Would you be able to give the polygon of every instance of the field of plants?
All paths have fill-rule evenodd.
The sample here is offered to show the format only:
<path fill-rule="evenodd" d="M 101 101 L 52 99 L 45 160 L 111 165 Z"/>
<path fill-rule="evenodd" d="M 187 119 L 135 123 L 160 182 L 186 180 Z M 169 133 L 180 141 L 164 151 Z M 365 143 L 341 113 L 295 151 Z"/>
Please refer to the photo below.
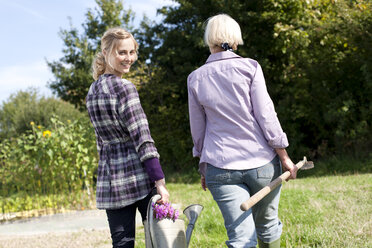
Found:
<path fill-rule="evenodd" d="M 36 215 L 40 212 L 61 211 L 65 209 L 77 209 L 94 207 L 94 175 L 98 162 L 94 133 L 92 129 L 78 121 L 61 122 L 56 116 L 50 119 L 54 128 L 46 129 L 34 122 L 30 122 L 31 130 L 15 138 L 7 139 L 0 143 L 0 208 L 2 213 L 20 212 L 29 216 Z"/>

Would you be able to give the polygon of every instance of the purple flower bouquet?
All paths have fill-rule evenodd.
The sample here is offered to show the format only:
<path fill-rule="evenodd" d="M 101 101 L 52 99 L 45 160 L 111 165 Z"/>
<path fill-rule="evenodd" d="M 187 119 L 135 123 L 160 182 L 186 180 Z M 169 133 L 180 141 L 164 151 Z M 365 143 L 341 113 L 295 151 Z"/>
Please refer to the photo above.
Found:
<path fill-rule="evenodd" d="M 156 219 L 161 220 L 166 218 L 170 219 L 174 221 L 179 217 L 179 211 L 174 209 L 170 203 L 160 204 L 156 203 L 152 203 L 152 206 L 154 213 L 153 215 L 155 220 Z"/>

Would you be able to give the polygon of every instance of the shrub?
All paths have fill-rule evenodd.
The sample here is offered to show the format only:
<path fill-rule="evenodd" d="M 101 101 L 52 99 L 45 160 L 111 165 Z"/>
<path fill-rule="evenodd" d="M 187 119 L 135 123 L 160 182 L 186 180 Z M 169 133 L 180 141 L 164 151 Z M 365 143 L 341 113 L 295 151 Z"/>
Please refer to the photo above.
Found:
<path fill-rule="evenodd" d="M 31 88 L 25 91 L 20 91 L 10 96 L 9 99 L 0 106 L 0 140 L 17 136 L 24 133 L 28 130 L 31 130 L 30 121 L 47 128 L 52 128 L 51 117 L 56 114 L 62 122 L 66 123 L 68 119 L 72 120 L 81 119 L 88 119 L 86 114 L 80 112 L 71 104 L 56 98 L 39 96 L 36 89 Z"/>
<path fill-rule="evenodd" d="M 13 211 L 4 207 L 8 205 L 6 199 L 15 194 L 19 199 L 20 195 L 33 196 L 43 195 L 50 196 L 58 196 L 65 195 L 68 202 L 70 196 L 86 191 L 89 195 L 93 191 L 94 175 L 98 161 L 94 133 L 92 128 L 87 128 L 87 125 L 81 121 L 69 121 L 65 124 L 56 116 L 50 119 L 53 128 L 47 129 L 33 122 L 29 123 L 31 130 L 15 138 L 7 139 L 3 140 L 0 144 L 0 196 L 2 199 L 3 212 Z"/>

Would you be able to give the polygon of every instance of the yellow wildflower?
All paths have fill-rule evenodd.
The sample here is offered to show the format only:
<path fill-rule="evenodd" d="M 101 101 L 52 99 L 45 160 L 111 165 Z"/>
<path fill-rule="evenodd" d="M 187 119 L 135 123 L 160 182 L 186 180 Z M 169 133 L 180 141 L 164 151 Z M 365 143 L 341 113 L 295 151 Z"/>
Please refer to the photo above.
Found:
<path fill-rule="evenodd" d="M 31 126 L 35 125 L 35 124 L 32 120 L 30 123 Z"/>
<path fill-rule="evenodd" d="M 50 137 L 51 135 L 51 131 L 47 130 L 43 132 L 43 137 Z"/>
<path fill-rule="evenodd" d="M 41 129 L 41 126 L 39 125 L 36 127 L 39 129 Z"/>

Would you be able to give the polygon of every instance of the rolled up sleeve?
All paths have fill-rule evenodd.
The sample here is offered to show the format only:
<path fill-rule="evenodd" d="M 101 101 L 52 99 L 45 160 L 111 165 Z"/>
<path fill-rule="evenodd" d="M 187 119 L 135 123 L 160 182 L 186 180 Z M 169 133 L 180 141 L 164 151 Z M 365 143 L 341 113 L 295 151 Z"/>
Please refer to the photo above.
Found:
<path fill-rule="evenodd" d="M 254 116 L 262 130 L 265 137 L 269 145 L 273 148 L 285 148 L 289 146 L 288 140 L 286 135 L 283 131 L 279 121 L 277 117 L 273 103 L 267 91 L 266 85 L 263 73 L 261 66 L 257 62 L 257 68 L 252 82 L 251 89 L 251 97 L 253 109 Z"/>

